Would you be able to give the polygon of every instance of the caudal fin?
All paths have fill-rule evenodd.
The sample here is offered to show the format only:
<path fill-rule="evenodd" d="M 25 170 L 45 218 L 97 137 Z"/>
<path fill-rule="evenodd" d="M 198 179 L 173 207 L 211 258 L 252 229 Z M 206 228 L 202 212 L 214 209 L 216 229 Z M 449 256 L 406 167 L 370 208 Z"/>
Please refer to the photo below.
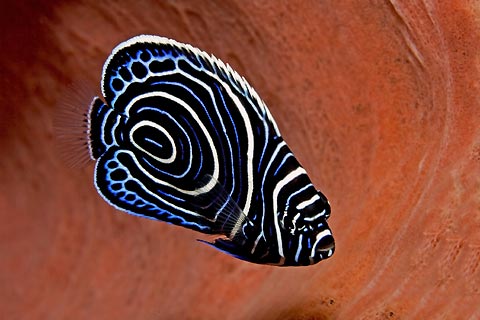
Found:
<path fill-rule="evenodd" d="M 85 83 L 76 83 L 68 86 L 65 90 L 60 99 L 53 118 L 53 123 L 56 148 L 60 157 L 67 166 L 72 167 L 84 167 L 91 161 L 96 159 L 92 151 L 91 118 L 91 113 L 96 104 L 105 104 L 95 95 L 96 91 L 92 87 Z"/>

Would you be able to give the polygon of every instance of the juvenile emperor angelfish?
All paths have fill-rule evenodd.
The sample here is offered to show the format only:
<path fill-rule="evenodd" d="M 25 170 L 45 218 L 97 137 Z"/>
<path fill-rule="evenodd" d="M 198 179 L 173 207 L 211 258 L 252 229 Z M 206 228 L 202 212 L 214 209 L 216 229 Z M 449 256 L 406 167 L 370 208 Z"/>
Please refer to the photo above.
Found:
<path fill-rule="evenodd" d="M 103 98 L 94 97 L 87 115 L 88 148 L 92 159 L 96 161 L 94 183 L 100 195 L 112 206 L 133 215 L 164 221 L 218 237 L 211 241 L 200 240 L 230 255 L 253 263 L 283 266 L 298 266 L 314 264 L 331 256 L 334 251 L 334 239 L 327 223 L 330 213 L 330 206 L 325 196 L 317 190 L 284 141 L 275 122 L 265 104 L 248 82 L 229 66 L 215 57 L 192 46 L 159 36 L 139 35 L 122 43 L 114 49 L 104 65 L 101 86 Z"/>

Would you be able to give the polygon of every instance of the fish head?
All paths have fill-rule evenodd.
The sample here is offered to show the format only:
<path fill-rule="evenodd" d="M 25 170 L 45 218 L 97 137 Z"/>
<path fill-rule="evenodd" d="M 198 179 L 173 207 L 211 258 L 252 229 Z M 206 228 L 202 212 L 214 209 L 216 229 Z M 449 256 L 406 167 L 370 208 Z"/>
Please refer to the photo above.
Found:
<path fill-rule="evenodd" d="M 293 266 L 300 265 L 311 265 L 328 258 L 333 255 L 335 248 L 335 244 L 333 236 L 327 221 L 330 215 L 331 210 L 329 202 L 322 193 L 317 191 L 313 197 L 304 198 L 299 197 L 296 201 L 293 199 L 285 209 L 279 220 L 282 236 L 282 244 L 284 249 L 285 261 L 285 265 L 289 265 Z"/>

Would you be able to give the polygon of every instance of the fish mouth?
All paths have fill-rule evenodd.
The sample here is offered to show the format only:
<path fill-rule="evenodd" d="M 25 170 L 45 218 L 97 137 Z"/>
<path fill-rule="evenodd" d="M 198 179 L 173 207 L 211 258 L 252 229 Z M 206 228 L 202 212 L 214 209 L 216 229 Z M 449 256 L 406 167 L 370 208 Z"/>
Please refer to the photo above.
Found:
<path fill-rule="evenodd" d="M 333 254 L 335 250 L 335 242 L 333 237 L 327 228 L 323 233 L 330 233 L 324 236 L 316 243 L 314 248 L 311 253 L 310 260 L 310 265 L 315 264 L 320 261 L 330 258 Z"/>
<path fill-rule="evenodd" d="M 321 254 L 322 258 L 323 256 L 328 257 L 332 255 L 335 249 L 335 243 L 334 239 L 332 235 L 327 235 L 322 238 L 319 242 L 316 247 L 316 252 Z"/>

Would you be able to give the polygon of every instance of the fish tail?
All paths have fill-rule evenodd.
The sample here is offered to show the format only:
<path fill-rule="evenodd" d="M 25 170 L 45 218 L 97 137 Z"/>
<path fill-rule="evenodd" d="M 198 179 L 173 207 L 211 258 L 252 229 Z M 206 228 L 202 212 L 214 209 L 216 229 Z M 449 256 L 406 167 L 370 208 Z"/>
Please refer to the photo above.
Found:
<path fill-rule="evenodd" d="M 89 113 L 95 100 L 95 91 L 87 82 L 76 82 L 67 86 L 61 96 L 54 114 L 53 121 L 56 148 L 63 162 L 70 167 L 84 167 L 92 160 L 91 153 L 89 149 Z"/>

